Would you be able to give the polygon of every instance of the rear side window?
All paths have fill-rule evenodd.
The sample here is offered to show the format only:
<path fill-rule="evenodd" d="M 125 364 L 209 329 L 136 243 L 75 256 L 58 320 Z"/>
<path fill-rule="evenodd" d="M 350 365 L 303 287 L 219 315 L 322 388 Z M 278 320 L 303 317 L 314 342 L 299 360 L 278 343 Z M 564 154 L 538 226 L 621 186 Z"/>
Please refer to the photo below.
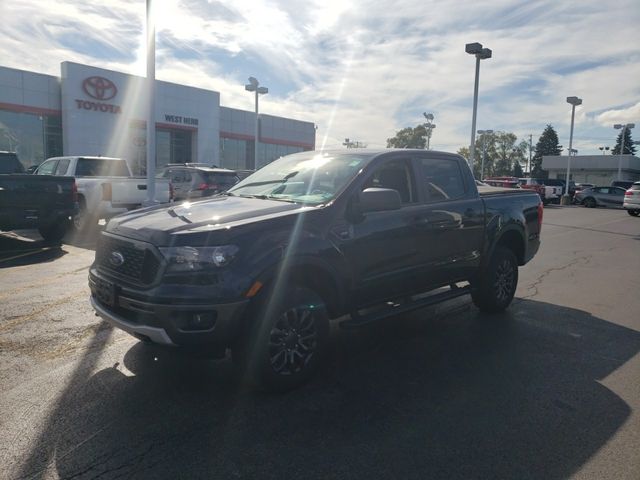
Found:
<path fill-rule="evenodd" d="M 67 171 L 70 161 L 70 159 L 63 159 L 58 162 L 57 168 L 55 170 L 55 174 L 58 175 L 65 175 Z"/>
<path fill-rule="evenodd" d="M 422 167 L 423 173 L 423 177 L 426 182 L 426 186 L 430 202 L 434 202 L 459 198 L 465 196 L 465 190 L 463 178 L 458 162 L 453 159 L 433 159 L 421 158 L 419 161 Z"/>
<path fill-rule="evenodd" d="M 203 177 L 208 184 L 214 184 L 227 186 L 229 187 L 234 185 L 239 182 L 239 178 L 234 174 L 205 173 L 203 173 Z"/>
<path fill-rule="evenodd" d="M 111 160 L 103 159 L 79 158 L 76 169 L 76 176 L 94 176 L 98 177 L 103 176 L 117 176 L 128 177 L 129 173 L 126 164 L 125 160 Z"/>

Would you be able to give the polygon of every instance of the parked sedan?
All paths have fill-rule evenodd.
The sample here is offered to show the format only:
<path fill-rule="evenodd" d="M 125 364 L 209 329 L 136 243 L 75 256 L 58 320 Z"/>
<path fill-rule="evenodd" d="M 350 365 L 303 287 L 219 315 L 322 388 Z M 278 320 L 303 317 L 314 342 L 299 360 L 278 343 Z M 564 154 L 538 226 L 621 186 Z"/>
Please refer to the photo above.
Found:
<path fill-rule="evenodd" d="M 634 216 L 640 216 L 640 182 L 634 182 L 631 186 L 625 193 L 623 203 L 623 208 L 627 210 L 628 214 Z"/>
<path fill-rule="evenodd" d="M 592 187 L 575 193 L 575 202 L 589 208 L 593 208 L 598 206 L 611 207 L 622 207 L 623 201 L 625 194 L 625 190 L 619 187 Z"/>

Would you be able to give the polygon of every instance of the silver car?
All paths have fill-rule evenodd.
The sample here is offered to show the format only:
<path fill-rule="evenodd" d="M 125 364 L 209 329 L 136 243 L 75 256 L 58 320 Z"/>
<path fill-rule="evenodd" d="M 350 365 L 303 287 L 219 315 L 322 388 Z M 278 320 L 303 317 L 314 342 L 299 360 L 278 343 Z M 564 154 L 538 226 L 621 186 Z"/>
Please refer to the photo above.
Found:
<path fill-rule="evenodd" d="M 592 187 L 575 193 L 575 202 L 589 208 L 593 208 L 598 206 L 613 207 L 622 207 L 625 194 L 625 189 L 618 187 Z"/>
<path fill-rule="evenodd" d="M 624 196 L 623 204 L 623 208 L 627 210 L 628 214 L 634 216 L 640 216 L 640 182 L 634 182 L 631 186 L 626 192 Z"/>

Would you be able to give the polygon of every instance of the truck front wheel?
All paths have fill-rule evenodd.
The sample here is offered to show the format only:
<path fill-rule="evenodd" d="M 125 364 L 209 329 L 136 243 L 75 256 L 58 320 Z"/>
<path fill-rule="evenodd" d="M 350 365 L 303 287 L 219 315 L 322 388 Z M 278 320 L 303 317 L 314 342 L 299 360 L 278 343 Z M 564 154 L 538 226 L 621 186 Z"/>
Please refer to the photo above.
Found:
<path fill-rule="evenodd" d="M 474 303 L 481 311 L 494 313 L 504 311 L 509 305 L 513 298 L 517 287 L 518 277 L 518 266 L 516 257 L 512 250 L 504 247 L 498 246 L 493 253 L 489 263 L 482 271 L 472 282 L 472 299 Z"/>
<path fill-rule="evenodd" d="M 265 295 L 251 311 L 253 316 L 249 330 L 238 346 L 232 350 L 233 359 L 252 384 L 269 391 L 284 391 L 292 389 L 304 383 L 314 375 L 320 366 L 326 353 L 329 334 L 329 325 L 328 316 L 322 298 L 308 287 L 294 286 Z"/>

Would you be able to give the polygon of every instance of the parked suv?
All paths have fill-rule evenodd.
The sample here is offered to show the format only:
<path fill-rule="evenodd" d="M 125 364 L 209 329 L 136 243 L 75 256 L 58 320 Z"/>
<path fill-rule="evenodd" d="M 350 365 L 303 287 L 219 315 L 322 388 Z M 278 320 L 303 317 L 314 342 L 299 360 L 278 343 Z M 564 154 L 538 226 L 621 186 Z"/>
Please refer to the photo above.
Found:
<path fill-rule="evenodd" d="M 168 166 L 158 175 L 164 178 L 168 178 L 173 186 L 175 200 L 182 200 L 206 197 L 214 195 L 225 191 L 240 181 L 235 171 L 225 169 L 185 165 L 180 166 Z"/>
<path fill-rule="evenodd" d="M 640 182 L 634 182 L 629 189 L 625 192 L 623 203 L 623 208 L 627 210 L 628 214 L 634 216 L 640 216 Z"/>
<path fill-rule="evenodd" d="M 611 182 L 611 186 L 614 187 L 618 187 L 622 188 L 626 190 L 630 188 L 635 183 L 632 181 L 625 181 L 617 180 Z"/>

